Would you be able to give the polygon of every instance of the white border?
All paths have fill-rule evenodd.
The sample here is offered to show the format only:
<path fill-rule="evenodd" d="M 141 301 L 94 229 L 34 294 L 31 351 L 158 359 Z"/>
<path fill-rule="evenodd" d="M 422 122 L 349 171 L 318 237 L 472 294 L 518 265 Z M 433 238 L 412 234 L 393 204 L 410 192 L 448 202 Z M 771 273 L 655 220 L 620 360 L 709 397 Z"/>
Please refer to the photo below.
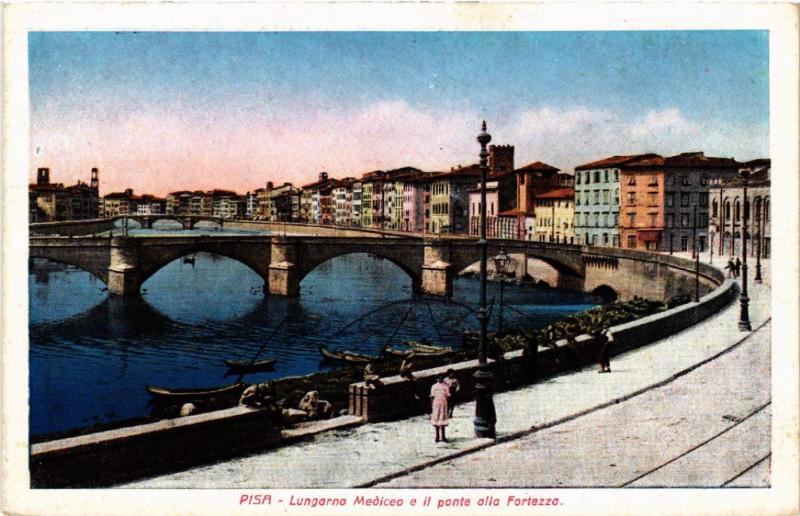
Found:
<path fill-rule="evenodd" d="M 238 490 L 30 490 L 27 469 L 27 369 L 27 188 L 29 165 L 29 135 L 27 32 L 33 30 L 508 30 L 768 29 L 770 33 L 771 156 L 773 169 L 773 248 L 772 268 L 774 317 L 773 326 L 773 472 L 771 489 L 694 489 L 690 490 L 608 489 L 524 490 L 525 493 L 560 497 L 568 504 L 559 509 L 545 508 L 524 513 L 556 511 L 569 514 L 789 514 L 798 512 L 798 334 L 798 146 L 798 8 L 790 4 L 663 4 L 533 3 L 495 4 L 459 3 L 342 3 L 114 4 L 13 4 L 4 8 L 3 229 L 3 345 L 2 349 L 3 425 L 3 512 L 30 514 L 131 514 L 154 513 L 205 514 L 281 511 L 277 506 L 238 507 Z M 351 508 L 314 512 L 352 514 Z M 400 490 L 378 490 L 379 494 L 401 494 Z M 471 490 L 473 497 L 493 490 Z M 392 512 L 423 512 L 419 508 Z"/>

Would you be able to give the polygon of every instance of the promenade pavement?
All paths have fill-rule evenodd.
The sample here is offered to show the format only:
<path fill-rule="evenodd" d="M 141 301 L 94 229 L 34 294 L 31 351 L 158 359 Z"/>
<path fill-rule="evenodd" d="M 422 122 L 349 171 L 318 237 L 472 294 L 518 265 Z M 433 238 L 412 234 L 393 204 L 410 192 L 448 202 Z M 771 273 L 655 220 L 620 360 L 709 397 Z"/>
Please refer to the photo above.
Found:
<path fill-rule="evenodd" d="M 770 289 L 768 263 L 764 264 L 765 283 L 751 286 L 750 314 L 755 334 L 738 331 L 739 305 L 736 301 L 707 320 L 670 337 L 611 359 L 611 374 L 597 374 L 595 366 L 557 376 L 521 389 L 495 395 L 498 440 L 474 438 L 472 422 L 475 402 L 459 405 L 448 429 L 448 443 L 436 443 L 427 415 L 398 421 L 370 424 L 323 433 L 300 443 L 253 455 L 121 485 L 125 488 L 318 488 L 439 486 L 534 486 L 557 485 L 614 486 L 629 483 L 643 473 L 662 465 L 639 481 L 685 485 L 690 482 L 738 485 L 763 485 L 767 478 L 769 458 L 754 464 L 757 454 L 769 451 L 769 405 L 746 419 L 742 419 L 769 399 Z M 709 465 L 698 453 L 711 453 L 711 448 L 677 456 L 725 429 L 715 446 L 752 447 L 754 453 L 713 474 L 701 468 L 691 480 L 681 477 L 678 460 Z M 736 443 L 737 436 L 747 434 L 760 445 Z M 570 443 L 585 442 L 579 453 L 567 454 Z M 686 409 L 674 417 L 664 414 L 680 404 Z M 615 451 L 629 447 L 635 451 L 621 458 Z M 535 457 L 542 465 L 532 469 L 527 457 Z M 688 380 L 700 381 L 701 389 L 689 388 Z M 495 477 L 480 468 L 495 468 Z M 598 449 L 610 450 L 597 456 Z"/>

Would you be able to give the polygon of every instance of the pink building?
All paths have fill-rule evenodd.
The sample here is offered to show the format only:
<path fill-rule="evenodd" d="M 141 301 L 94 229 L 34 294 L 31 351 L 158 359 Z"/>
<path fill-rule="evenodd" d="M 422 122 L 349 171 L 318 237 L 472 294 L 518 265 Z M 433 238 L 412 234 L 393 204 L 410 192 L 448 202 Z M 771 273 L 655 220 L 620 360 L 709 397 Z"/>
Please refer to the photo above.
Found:
<path fill-rule="evenodd" d="M 424 232 L 426 227 L 425 212 L 425 206 L 426 198 L 429 199 L 428 193 L 429 189 L 428 174 L 404 178 L 403 184 L 402 217 L 402 230 L 410 232 Z"/>
<path fill-rule="evenodd" d="M 486 183 L 487 223 L 487 238 L 499 238 L 499 204 L 498 181 L 491 181 Z M 481 190 L 479 185 L 469 191 L 469 234 L 478 237 L 480 230 Z"/>

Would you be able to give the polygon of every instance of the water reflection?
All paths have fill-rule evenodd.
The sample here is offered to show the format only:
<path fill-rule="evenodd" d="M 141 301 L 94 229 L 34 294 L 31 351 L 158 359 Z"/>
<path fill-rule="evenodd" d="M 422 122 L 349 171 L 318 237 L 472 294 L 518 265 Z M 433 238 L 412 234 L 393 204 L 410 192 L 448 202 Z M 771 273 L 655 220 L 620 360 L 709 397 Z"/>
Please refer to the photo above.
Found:
<path fill-rule="evenodd" d="M 421 338 L 458 348 L 463 329 L 477 329 L 477 323 L 470 311 L 478 297 L 478 281 L 458 277 L 454 287 L 454 303 L 435 301 L 399 302 L 354 323 L 360 316 L 388 302 L 411 300 L 411 280 L 397 265 L 368 255 L 347 255 L 323 263 L 303 280 L 299 299 L 262 295 L 263 280 L 248 267 L 231 259 L 206 253 L 196 253 L 192 264 L 176 259 L 145 282 L 142 297 L 107 297 L 100 281 L 79 270 L 57 264 L 41 266 L 34 262 L 29 276 L 30 298 L 30 427 L 33 435 L 148 414 L 146 384 L 170 387 L 203 387 L 228 383 L 224 359 L 250 359 L 264 346 L 260 358 L 277 358 L 275 370 L 247 375 L 246 382 L 302 374 L 334 366 L 320 362 L 319 345 L 377 355 L 385 344 Z M 511 285 L 505 288 L 505 300 L 530 318 L 506 310 L 506 326 L 519 325 L 533 329 L 595 304 L 588 295 Z M 268 343 L 267 339 L 284 318 L 286 322 Z M 489 298 L 497 295 L 498 285 L 489 285 Z M 493 329 L 497 322 L 497 309 L 489 325 Z"/>

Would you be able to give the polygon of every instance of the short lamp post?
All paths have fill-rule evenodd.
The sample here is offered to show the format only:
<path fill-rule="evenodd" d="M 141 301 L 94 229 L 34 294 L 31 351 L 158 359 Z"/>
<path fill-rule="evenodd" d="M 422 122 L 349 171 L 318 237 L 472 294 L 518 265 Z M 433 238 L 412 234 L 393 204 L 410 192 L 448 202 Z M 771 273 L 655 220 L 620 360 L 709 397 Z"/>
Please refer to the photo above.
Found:
<path fill-rule="evenodd" d="M 738 325 L 740 331 L 752 331 L 749 315 L 749 307 L 747 265 L 747 250 L 748 212 L 747 191 L 749 170 L 743 168 L 740 172 L 742 178 L 744 203 L 743 204 L 742 243 L 742 287 L 740 297 L 740 319 Z"/>
<path fill-rule="evenodd" d="M 499 316 L 498 323 L 498 335 L 502 335 L 503 329 L 504 291 L 505 279 L 508 273 L 508 267 L 510 263 L 510 258 L 502 248 L 499 253 L 493 259 L 495 267 L 496 277 L 498 277 L 500 282 Z"/>
<path fill-rule="evenodd" d="M 492 390 L 493 375 L 488 365 L 487 354 L 487 335 L 488 313 L 486 299 L 488 244 L 486 236 L 487 221 L 486 198 L 486 182 L 488 174 L 488 167 L 487 163 L 488 153 L 486 146 L 491 140 L 491 136 L 486 130 L 486 124 L 483 120 L 481 133 L 476 138 L 481 147 L 480 154 L 481 189 L 480 194 L 480 235 L 478 243 L 481 252 L 480 271 L 480 306 L 477 311 L 476 317 L 480 323 L 479 344 L 479 364 L 474 376 L 475 384 L 476 400 L 474 424 L 474 432 L 477 437 L 494 438 L 496 434 L 495 428 L 496 414 L 492 396 Z"/>

